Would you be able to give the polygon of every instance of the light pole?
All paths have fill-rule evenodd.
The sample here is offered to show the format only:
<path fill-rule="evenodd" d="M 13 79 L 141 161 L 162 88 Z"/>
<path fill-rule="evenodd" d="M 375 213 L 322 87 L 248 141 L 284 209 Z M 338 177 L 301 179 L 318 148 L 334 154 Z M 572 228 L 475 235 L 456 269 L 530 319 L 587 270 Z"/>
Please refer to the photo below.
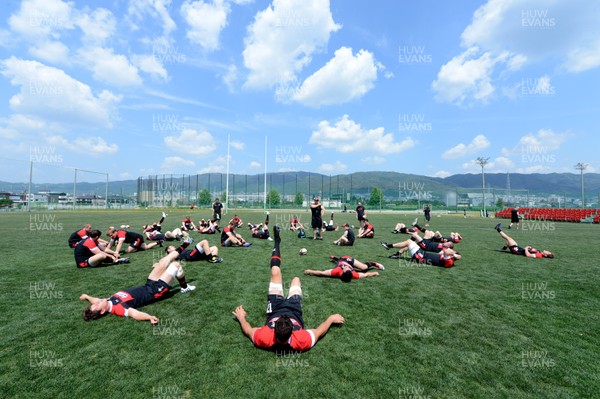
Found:
<path fill-rule="evenodd" d="M 584 188 L 583 171 L 587 168 L 588 164 L 586 163 L 578 163 L 575 165 L 575 169 L 580 170 L 581 176 L 581 208 L 583 209 L 585 208 L 584 197 Z"/>
<path fill-rule="evenodd" d="M 483 216 L 485 217 L 487 216 L 486 212 L 485 201 L 485 179 L 484 170 L 485 166 L 488 162 L 489 158 L 478 157 L 475 161 L 477 164 L 481 166 L 482 174 L 482 187 L 483 207 Z"/>

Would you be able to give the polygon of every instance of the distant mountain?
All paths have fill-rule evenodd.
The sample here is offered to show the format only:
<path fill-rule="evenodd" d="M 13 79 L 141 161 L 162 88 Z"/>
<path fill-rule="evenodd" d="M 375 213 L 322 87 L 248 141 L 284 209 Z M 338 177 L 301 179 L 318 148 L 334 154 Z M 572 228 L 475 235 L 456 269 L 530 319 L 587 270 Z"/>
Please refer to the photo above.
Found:
<path fill-rule="evenodd" d="M 267 186 L 287 195 L 293 194 L 298 191 L 312 195 L 329 193 L 343 195 L 350 193 L 361 195 L 368 195 L 374 186 L 380 188 L 386 196 L 397 197 L 400 192 L 423 191 L 443 191 L 464 188 L 481 188 L 481 174 L 459 174 L 441 178 L 382 171 L 383 172 L 358 172 L 350 174 L 328 175 L 305 172 L 290 172 L 268 173 L 267 178 Z M 509 176 L 511 189 L 527 189 L 533 194 L 561 194 L 579 195 L 581 188 L 581 176 L 574 173 L 524 174 L 513 173 Z M 215 194 L 224 192 L 226 187 L 226 179 L 224 174 L 212 173 L 180 177 L 182 176 L 163 175 L 144 177 L 145 187 L 153 187 L 159 190 L 192 191 L 206 189 L 210 182 L 210 191 Z M 264 189 L 264 174 L 249 175 L 231 174 L 229 188 L 231 193 L 262 193 Z M 123 181 L 109 181 L 109 194 L 132 195 L 138 191 L 138 180 L 125 180 Z M 32 183 L 33 192 L 45 191 L 73 193 L 73 181 L 55 184 L 45 183 Z M 508 175 L 504 173 L 485 173 L 486 188 L 507 189 Z M 77 182 L 77 194 L 93 194 L 104 195 L 106 188 L 105 183 L 95 183 Z M 600 174 L 586 173 L 584 177 L 586 192 L 595 195 L 600 191 Z M 24 182 L 13 183 L 0 181 L 0 192 L 10 192 L 23 193 L 28 191 L 28 184 Z"/>

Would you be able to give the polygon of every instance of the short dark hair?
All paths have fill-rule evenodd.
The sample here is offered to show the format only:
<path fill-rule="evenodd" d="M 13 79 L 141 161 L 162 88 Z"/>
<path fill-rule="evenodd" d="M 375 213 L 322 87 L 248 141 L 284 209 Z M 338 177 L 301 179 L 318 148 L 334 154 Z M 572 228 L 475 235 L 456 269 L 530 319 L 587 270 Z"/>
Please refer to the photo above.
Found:
<path fill-rule="evenodd" d="M 92 229 L 89 235 L 92 238 L 97 238 L 101 236 L 102 234 L 100 230 L 96 229 L 93 230 Z"/>
<path fill-rule="evenodd" d="M 353 277 L 352 272 L 351 270 L 345 270 L 347 271 L 343 272 L 340 278 L 343 282 L 349 282 L 351 281 Z"/>
<path fill-rule="evenodd" d="M 293 324 L 288 316 L 281 316 L 276 320 L 275 325 L 275 332 L 276 338 L 279 343 L 287 343 L 287 342 L 291 335 L 293 330 Z"/>
<path fill-rule="evenodd" d="M 91 309 L 91 305 L 84 309 L 84 310 L 82 315 L 84 320 L 87 321 L 96 320 L 100 318 L 100 317 L 104 315 L 100 313 L 100 310 L 92 311 Z"/>

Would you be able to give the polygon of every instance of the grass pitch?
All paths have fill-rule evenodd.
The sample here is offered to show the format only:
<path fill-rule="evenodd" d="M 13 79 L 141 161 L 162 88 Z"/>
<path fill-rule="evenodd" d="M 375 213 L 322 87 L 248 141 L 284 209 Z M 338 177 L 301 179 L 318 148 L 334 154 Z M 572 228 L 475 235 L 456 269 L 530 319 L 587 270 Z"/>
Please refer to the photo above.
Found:
<path fill-rule="evenodd" d="M 252 398 L 299 397 L 326 398 L 593 398 L 600 393 L 600 335 L 599 331 L 600 283 L 597 256 L 600 226 L 543 222 L 524 222 L 521 230 L 505 230 L 521 244 L 555 251 L 557 259 L 530 259 L 494 251 L 504 244 L 493 228 L 497 220 L 447 215 L 432 218 L 431 228 L 446 233 L 459 230 L 465 239 L 456 247 L 464 255 L 454 268 L 423 267 L 401 260 L 386 259 L 392 253 L 381 247 L 380 240 L 395 242 L 409 237 L 389 233 L 397 221 L 409 224 L 415 215 L 368 213 L 377 231 L 375 240 L 358 240 L 353 248 L 342 248 L 331 244 L 343 231 L 325 233 L 325 240 L 299 239 L 291 231 L 283 231 L 282 270 L 286 288 L 294 276 L 301 276 L 304 294 L 304 318 L 308 328 L 314 328 L 331 313 L 341 313 L 346 319 L 344 326 L 334 327 L 309 353 L 281 356 L 257 349 L 244 337 L 231 311 L 242 303 L 253 327 L 263 324 L 269 273 L 270 241 L 256 239 L 250 248 L 221 248 L 222 264 L 185 263 L 188 279 L 197 289 L 141 309 L 160 318 L 159 326 L 113 316 L 85 323 L 80 316 L 85 304 L 78 299 L 81 292 L 105 298 L 121 289 L 144 283 L 153 262 L 164 253 L 159 248 L 131 255 L 131 264 L 93 269 L 76 269 L 67 237 L 87 222 L 104 232 L 109 225 L 131 224 L 133 231 L 159 218 L 159 210 L 135 211 L 89 211 L 18 213 L 0 213 L 0 365 L 0 398 Z M 387 268 L 377 277 L 344 284 L 341 280 L 302 276 L 303 269 L 329 269 L 328 255 L 351 255 L 362 261 L 380 261 Z M 186 210 L 171 210 L 163 225 L 166 230 L 178 226 Z M 265 218 L 261 212 L 238 212 L 245 222 L 259 223 Z M 285 226 L 292 214 L 272 212 L 271 223 Z M 335 213 L 336 223 L 356 223 L 354 214 Z M 194 220 L 210 216 L 207 210 L 194 210 Z M 301 222 L 310 223 L 309 213 L 301 213 Z M 218 236 L 201 236 L 217 245 Z M 300 247 L 308 248 L 307 256 L 297 255 Z M 248 228 L 241 228 L 242 235 L 249 237 Z"/>

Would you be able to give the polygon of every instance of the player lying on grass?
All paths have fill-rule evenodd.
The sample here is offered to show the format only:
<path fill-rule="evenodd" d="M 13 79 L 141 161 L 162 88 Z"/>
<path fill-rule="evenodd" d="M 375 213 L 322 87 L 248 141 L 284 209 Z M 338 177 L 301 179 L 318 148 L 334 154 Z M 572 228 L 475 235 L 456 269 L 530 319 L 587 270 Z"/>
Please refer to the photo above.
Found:
<path fill-rule="evenodd" d="M 142 226 L 144 233 L 149 232 L 157 231 L 160 232 L 162 228 L 162 223 L 165 219 L 167 215 L 163 211 L 161 219 L 157 222 L 153 222 L 152 224 L 149 224 Z"/>
<path fill-rule="evenodd" d="M 175 228 L 174 230 L 168 231 L 164 233 L 165 239 L 165 241 L 168 241 L 181 240 L 183 237 L 184 232 L 179 228 Z"/>
<path fill-rule="evenodd" d="M 368 262 L 364 263 L 349 256 L 343 256 L 339 257 L 331 256 L 330 259 L 337 264 L 334 268 L 321 271 L 322 270 L 305 270 L 303 274 L 321 277 L 327 277 L 338 278 L 345 282 L 349 282 L 353 279 L 365 278 L 379 276 L 379 272 L 368 272 L 369 269 L 375 269 L 384 270 L 384 266 L 382 264 L 375 262 Z"/>
<path fill-rule="evenodd" d="M 416 229 L 407 227 L 405 224 L 401 223 L 397 223 L 392 233 L 397 234 L 401 233 L 404 234 L 409 234 L 417 231 Z"/>
<path fill-rule="evenodd" d="M 270 261 L 271 273 L 267 299 L 266 320 L 265 325 L 259 328 L 251 326 L 246 319 L 246 313 L 241 304 L 232 312 L 239 322 L 243 333 L 251 340 L 256 347 L 263 349 L 278 351 L 305 351 L 311 349 L 319 339 L 325 335 L 332 325 L 344 323 L 344 318 L 339 314 L 332 314 L 315 329 L 305 329 L 302 314 L 302 292 L 300 280 L 297 276 L 292 280 L 287 298 L 284 297 L 282 275 L 281 271 L 280 234 L 280 226 L 275 226 L 273 231 L 274 245 Z"/>
<path fill-rule="evenodd" d="M 269 216 L 267 213 L 264 225 L 262 223 L 258 224 L 254 224 L 248 223 L 248 226 L 251 232 L 253 238 L 264 239 L 272 240 L 270 236 L 268 228 L 269 220 Z"/>
<path fill-rule="evenodd" d="M 218 263 L 223 261 L 218 255 L 219 250 L 217 246 L 210 246 L 207 240 L 202 240 L 196 244 L 192 250 L 185 248 L 194 241 L 188 236 L 179 248 L 172 245 L 168 246 L 165 250 L 168 255 L 175 251 L 179 253 L 179 257 L 178 255 L 175 260 L 190 261 L 188 262 L 205 260 L 211 263 Z"/>
<path fill-rule="evenodd" d="M 405 224 L 401 223 L 398 223 L 392 233 L 396 234 L 401 233 L 405 234 L 409 234 L 420 231 L 426 233 L 431 231 L 432 237 L 426 237 L 432 239 L 437 242 L 450 242 L 457 243 L 462 240 L 462 235 L 457 232 L 451 232 L 449 236 L 445 237 L 438 231 L 434 232 L 418 225 L 418 218 L 413 221 L 412 228 L 407 228 Z"/>
<path fill-rule="evenodd" d="M 96 267 L 101 265 L 105 265 L 125 263 L 129 263 L 129 258 L 119 258 L 119 254 L 107 248 L 99 247 L 99 238 L 102 233 L 98 230 L 91 230 L 88 237 L 80 241 L 79 242 L 74 249 L 74 254 L 76 266 L 79 268 Z"/>
<path fill-rule="evenodd" d="M 363 226 L 360 228 L 358 233 L 357 238 L 374 238 L 374 229 L 373 225 L 369 222 L 367 218 L 363 218 L 364 223 Z"/>
<path fill-rule="evenodd" d="M 404 252 L 409 251 L 411 255 L 412 260 L 419 263 L 424 264 L 449 268 L 452 267 L 457 260 L 461 259 L 461 254 L 451 248 L 443 247 L 432 252 L 425 250 L 428 246 L 417 233 L 412 233 L 412 238 L 408 240 L 392 244 L 384 242 L 380 243 L 387 249 L 395 248 L 400 250 L 389 258 L 400 259 Z M 448 245 L 446 244 L 434 244 L 437 245 Z"/>
<path fill-rule="evenodd" d="M 334 215 L 335 214 L 331 213 L 330 219 L 328 223 L 324 222 L 323 223 L 322 229 L 325 231 L 337 231 L 339 228 L 339 226 L 335 224 L 334 223 Z"/>
<path fill-rule="evenodd" d="M 137 310 L 141 307 L 156 301 L 164 297 L 172 288 L 170 284 L 174 279 L 177 279 L 181 288 L 179 292 L 184 293 L 193 291 L 195 286 L 187 284 L 184 271 L 180 263 L 173 260 L 180 254 L 176 250 L 161 259 L 153 265 L 153 269 L 144 285 L 134 287 L 119 291 L 108 298 L 98 298 L 92 297 L 84 293 L 80 296 L 80 300 L 86 300 L 91 303 L 83 312 L 83 319 L 87 321 L 97 319 L 107 314 L 112 314 L 123 317 L 130 317 L 133 319 L 143 321 L 149 321 L 153 324 L 157 324 L 159 320 L 156 316 Z"/>
<path fill-rule="evenodd" d="M 233 246 L 242 246 L 247 247 L 251 245 L 251 243 L 247 243 L 241 235 L 235 232 L 235 226 L 231 221 L 223 230 L 221 234 L 221 245 L 226 247 Z"/>
<path fill-rule="evenodd" d="M 495 226 L 495 228 L 505 241 L 505 245 L 502 250 L 508 249 L 512 254 L 521 255 L 532 258 L 554 258 L 554 254 L 550 251 L 546 250 L 538 250 L 530 246 L 522 247 L 518 246 L 517 242 L 502 231 L 501 226 L 501 222 Z"/>
<path fill-rule="evenodd" d="M 335 245 L 346 246 L 353 246 L 355 239 L 355 234 L 351 226 L 346 223 L 341 226 L 344 228 L 344 232 L 341 237 L 333 242 Z"/>
<path fill-rule="evenodd" d="M 150 249 L 158 245 L 162 245 L 162 241 L 158 242 L 145 243 L 143 236 L 137 233 L 119 229 L 119 231 L 112 226 L 108 228 L 106 235 L 111 239 L 107 247 L 110 248 L 116 243 L 115 253 L 120 253 L 124 243 L 129 244 L 126 250 L 127 254 Z"/>
<path fill-rule="evenodd" d="M 214 234 L 218 231 L 220 232 L 219 224 L 219 220 L 206 220 L 202 219 L 199 223 L 198 230 L 200 234 Z"/>

